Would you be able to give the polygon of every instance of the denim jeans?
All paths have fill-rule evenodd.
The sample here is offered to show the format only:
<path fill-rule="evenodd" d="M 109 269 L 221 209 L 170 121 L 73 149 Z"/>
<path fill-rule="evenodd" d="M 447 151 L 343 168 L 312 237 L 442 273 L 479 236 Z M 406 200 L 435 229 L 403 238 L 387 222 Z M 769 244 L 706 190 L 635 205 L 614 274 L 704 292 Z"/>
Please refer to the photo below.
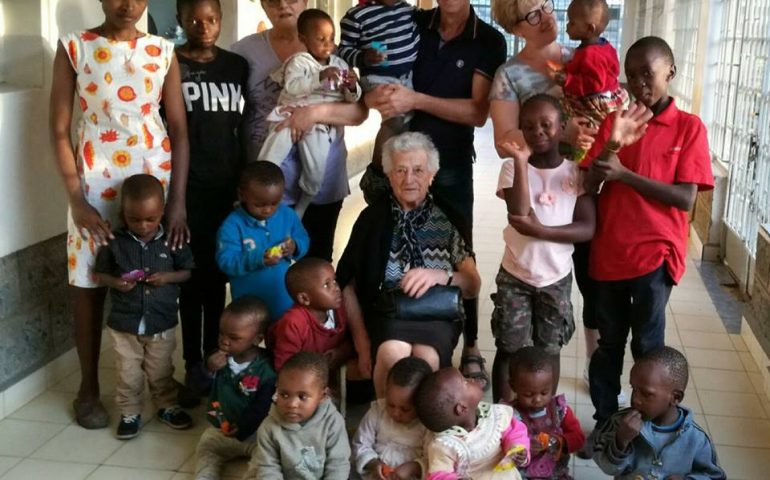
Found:
<path fill-rule="evenodd" d="M 616 281 L 596 281 L 596 310 L 600 336 L 598 349 L 592 356 L 589 369 L 589 382 L 592 402 L 596 410 L 594 418 L 599 426 L 618 409 L 617 397 L 621 388 L 620 381 L 627 338 L 630 330 L 632 335 L 631 352 L 635 359 L 664 346 L 665 311 L 673 283 L 664 264 L 651 273 L 632 279 Z"/>

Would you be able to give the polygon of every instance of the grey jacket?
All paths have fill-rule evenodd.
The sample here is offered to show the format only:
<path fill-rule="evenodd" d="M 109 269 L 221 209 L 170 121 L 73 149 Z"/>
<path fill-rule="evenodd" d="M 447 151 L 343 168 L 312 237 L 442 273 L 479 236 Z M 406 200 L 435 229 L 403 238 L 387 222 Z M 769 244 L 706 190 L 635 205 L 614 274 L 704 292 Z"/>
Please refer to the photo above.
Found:
<path fill-rule="evenodd" d="M 257 446 L 253 459 L 257 472 L 257 478 L 261 480 L 283 479 L 290 480 L 347 480 L 350 472 L 350 447 L 344 420 L 328 397 L 320 403 L 314 414 L 303 424 L 283 422 L 274 404 L 268 416 L 262 423 L 257 432 Z"/>
<path fill-rule="evenodd" d="M 614 414 L 601 429 L 594 448 L 593 458 L 603 472 L 622 480 L 664 480 L 671 475 L 679 475 L 689 480 L 714 479 L 726 479 L 726 475 L 718 463 L 716 452 L 707 433 L 695 423 L 692 412 L 684 407 L 679 407 L 685 416 L 682 425 L 663 448 L 656 452 L 653 446 L 651 421 L 645 421 L 639 434 L 624 452 L 618 450 L 614 441 L 619 421 L 630 409 L 624 409 Z"/>

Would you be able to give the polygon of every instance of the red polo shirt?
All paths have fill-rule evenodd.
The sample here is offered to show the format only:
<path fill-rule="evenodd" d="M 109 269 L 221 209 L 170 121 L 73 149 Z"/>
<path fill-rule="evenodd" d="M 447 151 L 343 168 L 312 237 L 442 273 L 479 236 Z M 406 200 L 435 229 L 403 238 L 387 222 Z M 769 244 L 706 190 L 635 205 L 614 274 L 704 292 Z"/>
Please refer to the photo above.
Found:
<path fill-rule="evenodd" d="M 602 281 L 624 280 L 639 277 L 654 271 L 664 262 L 672 279 L 678 283 L 685 270 L 685 259 L 689 229 L 688 213 L 644 196 L 628 185 L 619 181 L 605 182 L 598 199 L 597 227 L 592 243 L 589 273 L 592 278 Z M 666 109 L 650 121 L 645 135 L 636 143 L 622 149 L 618 154 L 621 163 L 635 173 L 657 181 L 669 184 L 696 184 L 700 192 L 714 187 L 706 129 L 699 117 L 677 110 L 673 100 Z M 593 148 L 587 153 L 586 159 L 596 158 L 609 137 L 613 117 L 609 116 L 602 125 Z M 591 163 L 587 159 L 583 166 Z"/>

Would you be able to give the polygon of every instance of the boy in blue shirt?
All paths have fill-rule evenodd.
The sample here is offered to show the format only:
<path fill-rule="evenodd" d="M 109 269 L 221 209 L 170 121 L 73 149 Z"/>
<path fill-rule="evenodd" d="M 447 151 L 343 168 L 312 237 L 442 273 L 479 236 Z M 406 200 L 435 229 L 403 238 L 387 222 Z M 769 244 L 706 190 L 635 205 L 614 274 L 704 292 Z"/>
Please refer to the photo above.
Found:
<path fill-rule="evenodd" d="M 292 260 L 296 260 L 308 253 L 309 237 L 296 213 L 289 207 L 281 203 L 284 191 L 284 178 L 280 167 L 264 160 L 248 164 L 240 176 L 238 189 L 239 205 L 226 219 L 218 231 L 216 259 L 218 266 L 229 278 L 233 300 L 245 295 L 254 295 L 267 305 L 271 322 L 275 322 L 294 303 L 285 286 L 284 278 Z"/>
<path fill-rule="evenodd" d="M 674 348 L 663 347 L 637 360 L 630 373 L 630 381 L 632 388 L 631 407 L 615 413 L 601 428 L 594 448 L 593 459 L 603 472 L 617 479 L 655 478 L 669 480 L 696 479 L 726 479 L 725 473 L 719 465 L 714 447 L 705 431 L 694 421 L 692 412 L 687 408 L 681 406 L 688 379 L 688 366 L 686 358 Z"/>

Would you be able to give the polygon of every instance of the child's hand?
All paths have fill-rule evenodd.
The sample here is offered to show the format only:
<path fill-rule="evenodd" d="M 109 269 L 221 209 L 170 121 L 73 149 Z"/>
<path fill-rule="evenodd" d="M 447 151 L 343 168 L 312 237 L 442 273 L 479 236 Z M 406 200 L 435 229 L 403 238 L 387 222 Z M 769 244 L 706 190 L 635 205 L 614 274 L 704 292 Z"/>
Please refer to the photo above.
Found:
<path fill-rule="evenodd" d="M 632 440 L 638 436 L 641 430 L 643 423 L 640 411 L 633 409 L 620 419 L 615 437 L 616 445 L 621 451 L 625 451 Z"/>
<path fill-rule="evenodd" d="M 602 181 L 609 181 L 622 180 L 628 170 L 620 161 L 617 155 L 607 155 L 607 159 L 598 158 L 593 161 L 590 168 L 597 176 Z"/>
<path fill-rule="evenodd" d="M 527 450 L 521 445 L 516 445 L 507 451 L 502 460 L 494 467 L 494 471 L 498 472 L 511 470 L 517 467 L 523 466 L 527 460 Z"/>
<path fill-rule="evenodd" d="M 349 69 L 346 74 L 344 78 L 344 82 L 342 83 L 342 87 L 352 92 L 356 92 L 356 85 L 358 81 L 358 77 L 356 73 L 353 69 Z"/>
<path fill-rule="evenodd" d="M 563 65 L 557 62 L 551 61 L 547 61 L 546 63 L 548 70 L 548 77 L 555 83 L 559 85 L 564 85 L 566 77 Z"/>
<path fill-rule="evenodd" d="M 369 475 L 375 475 L 382 480 L 386 480 L 388 478 L 383 476 L 382 471 L 383 467 L 388 467 L 377 459 L 374 459 L 367 463 L 364 469 Z"/>
<path fill-rule="evenodd" d="M 109 283 L 108 287 L 112 288 L 121 292 L 126 293 L 134 289 L 136 285 L 136 281 L 117 279 L 112 279 Z"/>
<path fill-rule="evenodd" d="M 172 272 L 156 272 L 146 277 L 145 282 L 153 286 L 157 287 L 165 285 L 171 283 L 169 277 Z"/>
<path fill-rule="evenodd" d="M 381 63 L 386 60 L 386 55 L 382 52 L 376 49 L 372 48 L 364 49 L 363 60 L 364 66 L 375 66 Z"/>
<path fill-rule="evenodd" d="M 266 249 L 263 256 L 263 262 L 264 266 L 271 266 L 275 265 L 279 263 L 283 257 L 280 253 L 277 255 L 272 251 L 271 251 L 273 247 L 269 247 L 271 248 Z"/>
<path fill-rule="evenodd" d="M 615 144 L 618 149 L 632 144 L 639 140 L 645 134 L 647 127 L 647 122 L 653 117 L 653 113 L 645 106 L 639 102 L 635 102 L 630 105 L 628 109 L 616 114 L 609 139 L 608 144 Z"/>
<path fill-rule="evenodd" d="M 222 433 L 227 437 L 233 437 L 238 433 L 238 429 L 237 425 L 231 424 L 230 423 L 230 427 L 225 431 L 223 429 Z"/>
<path fill-rule="evenodd" d="M 543 226 L 536 215 L 534 210 L 530 209 L 529 214 L 525 216 L 521 216 L 508 214 L 508 222 L 518 233 L 535 238 L 540 238 Z"/>
<path fill-rule="evenodd" d="M 334 83 L 338 82 L 341 76 L 341 72 L 339 68 L 331 66 L 333 67 L 328 67 L 324 69 L 319 72 L 319 79 L 322 83 L 324 80 L 328 80 Z"/>
<path fill-rule="evenodd" d="M 224 367 L 227 363 L 227 357 L 226 353 L 218 349 L 216 352 L 210 355 L 207 359 L 207 369 L 211 372 L 215 372 Z"/>
<path fill-rule="evenodd" d="M 295 254 L 296 250 L 296 243 L 290 236 L 281 244 L 282 256 L 285 257 L 291 257 Z"/>
<path fill-rule="evenodd" d="M 528 162 L 531 152 L 526 145 L 522 147 L 518 143 L 514 142 L 505 141 L 498 144 L 498 149 L 518 163 L 524 163 Z"/>
<path fill-rule="evenodd" d="M 421 478 L 422 474 L 422 469 L 419 463 L 415 461 L 410 461 L 399 466 L 394 469 L 386 478 L 389 480 L 409 480 L 415 478 Z"/>

